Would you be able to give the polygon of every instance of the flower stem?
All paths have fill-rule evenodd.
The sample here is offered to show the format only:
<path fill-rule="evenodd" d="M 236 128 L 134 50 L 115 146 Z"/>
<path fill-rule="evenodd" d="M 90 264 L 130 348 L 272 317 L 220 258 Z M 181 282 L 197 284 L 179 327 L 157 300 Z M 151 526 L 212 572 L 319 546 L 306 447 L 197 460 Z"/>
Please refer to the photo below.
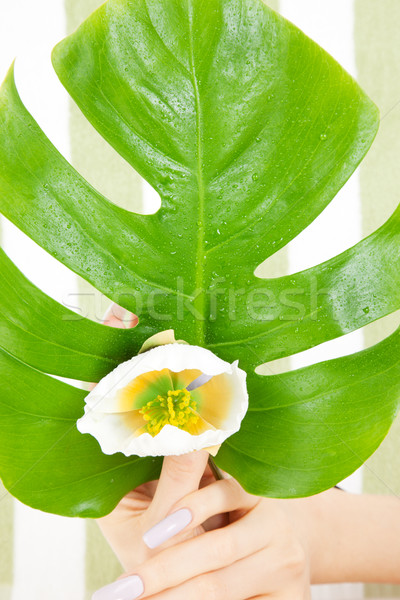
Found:
<path fill-rule="evenodd" d="M 222 472 L 219 468 L 215 463 L 211 455 L 210 455 L 208 459 L 208 463 L 213 474 L 216 480 L 223 480 L 224 476 Z"/>

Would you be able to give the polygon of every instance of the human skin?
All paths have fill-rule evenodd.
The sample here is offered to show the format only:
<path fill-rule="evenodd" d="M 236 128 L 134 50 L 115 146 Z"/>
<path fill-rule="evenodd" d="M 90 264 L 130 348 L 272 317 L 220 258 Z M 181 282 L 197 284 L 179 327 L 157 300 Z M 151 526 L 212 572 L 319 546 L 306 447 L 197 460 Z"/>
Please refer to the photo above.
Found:
<path fill-rule="evenodd" d="M 205 597 L 209 600 L 242 600 L 272 598 L 279 600 L 309 600 L 311 583 L 353 582 L 400 583 L 400 501 L 396 497 L 356 496 L 334 489 L 307 499 L 283 500 L 261 498 L 247 494 L 233 477 L 216 482 L 207 464 L 208 452 L 202 451 L 178 457 L 165 457 L 160 481 L 144 484 L 125 497 L 111 514 L 98 521 L 100 528 L 123 566 L 127 575 L 123 582 L 128 588 L 132 580 L 132 595 L 127 594 L 126 599 L 150 597 L 154 600 L 196 600 Z M 143 538 L 146 532 L 168 515 L 175 513 L 181 509 L 188 509 L 192 520 L 183 530 L 154 548 L 149 548 Z M 117 599 L 120 582 L 100 592 L 99 598 Z M 112 326 L 121 326 L 121 312 L 109 319 Z M 137 595 L 138 576 L 144 591 Z"/>
<path fill-rule="evenodd" d="M 200 451 L 178 457 L 165 457 L 159 482 L 143 485 L 125 498 L 114 512 L 98 521 L 101 529 L 128 574 L 139 576 L 143 583 L 144 591 L 139 597 L 150 597 L 155 600 L 204 600 L 245 600 L 249 598 L 266 598 L 306 600 L 310 598 L 308 551 L 304 545 L 307 537 L 295 529 L 298 523 L 303 531 L 304 524 L 294 522 L 289 511 L 277 501 L 261 498 L 247 494 L 233 478 L 215 482 L 206 468 L 208 452 Z M 182 508 L 189 509 L 193 520 L 183 531 L 154 549 L 148 548 L 142 537 L 150 528 L 169 514 L 174 513 Z M 118 581 L 114 590 L 110 588 L 97 598 L 120 599 Z M 132 596 L 126 595 L 127 600 L 135 597 L 136 586 L 132 586 Z M 220 521 L 209 521 L 218 514 Z"/>

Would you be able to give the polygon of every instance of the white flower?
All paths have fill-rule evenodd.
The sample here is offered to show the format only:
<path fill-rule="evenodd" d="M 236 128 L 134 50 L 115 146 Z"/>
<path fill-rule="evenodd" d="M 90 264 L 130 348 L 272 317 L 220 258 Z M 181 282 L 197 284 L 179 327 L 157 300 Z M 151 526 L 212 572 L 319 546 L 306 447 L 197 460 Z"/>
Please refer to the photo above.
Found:
<path fill-rule="evenodd" d="M 145 456 L 178 455 L 205 448 L 214 455 L 224 440 L 239 430 L 241 422 L 248 408 L 248 396 L 246 386 L 246 373 L 237 366 L 237 362 L 230 364 L 220 359 L 207 349 L 175 342 L 150 349 L 121 364 L 117 368 L 102 379 L 86 398 L 85 415 L 76 422 L 80 433 L 88 433 L 96 437 L 105 455 L 121 452 L 127 456 L 134 455 Z M 200 379 L 197 383 L 207 382 L 192 390 L 190 384 L 203 373 L 210 377 Z M 144 349 L 152 346 L 150 342 Z"/>

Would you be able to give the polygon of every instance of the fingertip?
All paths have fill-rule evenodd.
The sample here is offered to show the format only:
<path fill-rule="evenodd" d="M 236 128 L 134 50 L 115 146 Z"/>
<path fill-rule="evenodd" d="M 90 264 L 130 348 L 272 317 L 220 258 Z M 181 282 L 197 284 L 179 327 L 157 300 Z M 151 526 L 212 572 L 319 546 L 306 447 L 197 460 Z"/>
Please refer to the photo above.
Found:
<path fill-rule="evenodd" d="M 124 321 L 114 316 L 111 316 L 104 321 L 104 324 L 110 327 L 117 328 L 126 329 Z"/>
<path fill-rule="evenodd" d="M 175 478 L 180 478 L 185 475 L 191 475 L 199 473 L 203 474 L 207 465 L 208 457 L 208 451 L 201 450 L 179 455 L 164 456 L 163 467 L 163 471 L 162 475 L 167 475 L 174 479 Z"/>
<path fill-rule="evenodd" d="M 128 315 L 130 315 L 130 319 L 128 323 L 127 328 L 133 328 L 137 325 L 139 320 L 137 315 L 127 312 Z"/>
<path fill-rule="evenodd" d="M 118 328 L 124 328 L 128 329 L 136 326 L 138 322 L 138 317 L 133 313 L 115 303 L 112 303 L 107 310 L 104 315 L 102 321 L 103 324 L 111 327 Z"/>

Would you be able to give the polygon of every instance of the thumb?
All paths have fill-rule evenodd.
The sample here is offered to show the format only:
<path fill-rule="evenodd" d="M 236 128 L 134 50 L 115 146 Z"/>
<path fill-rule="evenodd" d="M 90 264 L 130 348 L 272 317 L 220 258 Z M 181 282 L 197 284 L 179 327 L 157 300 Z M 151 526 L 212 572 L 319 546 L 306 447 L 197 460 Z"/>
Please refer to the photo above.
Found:
<path fill-rule="evenodd" d="M 198 489 L 202 477 L 206 468 L 209 454 L 204 449 L 179 456 L 165 456 L 160 477 L 153 500 L 149 508 L 148 513 L 149 519 L 155 522 L 165 517 L 173 506 L 186 495 Z"/>

